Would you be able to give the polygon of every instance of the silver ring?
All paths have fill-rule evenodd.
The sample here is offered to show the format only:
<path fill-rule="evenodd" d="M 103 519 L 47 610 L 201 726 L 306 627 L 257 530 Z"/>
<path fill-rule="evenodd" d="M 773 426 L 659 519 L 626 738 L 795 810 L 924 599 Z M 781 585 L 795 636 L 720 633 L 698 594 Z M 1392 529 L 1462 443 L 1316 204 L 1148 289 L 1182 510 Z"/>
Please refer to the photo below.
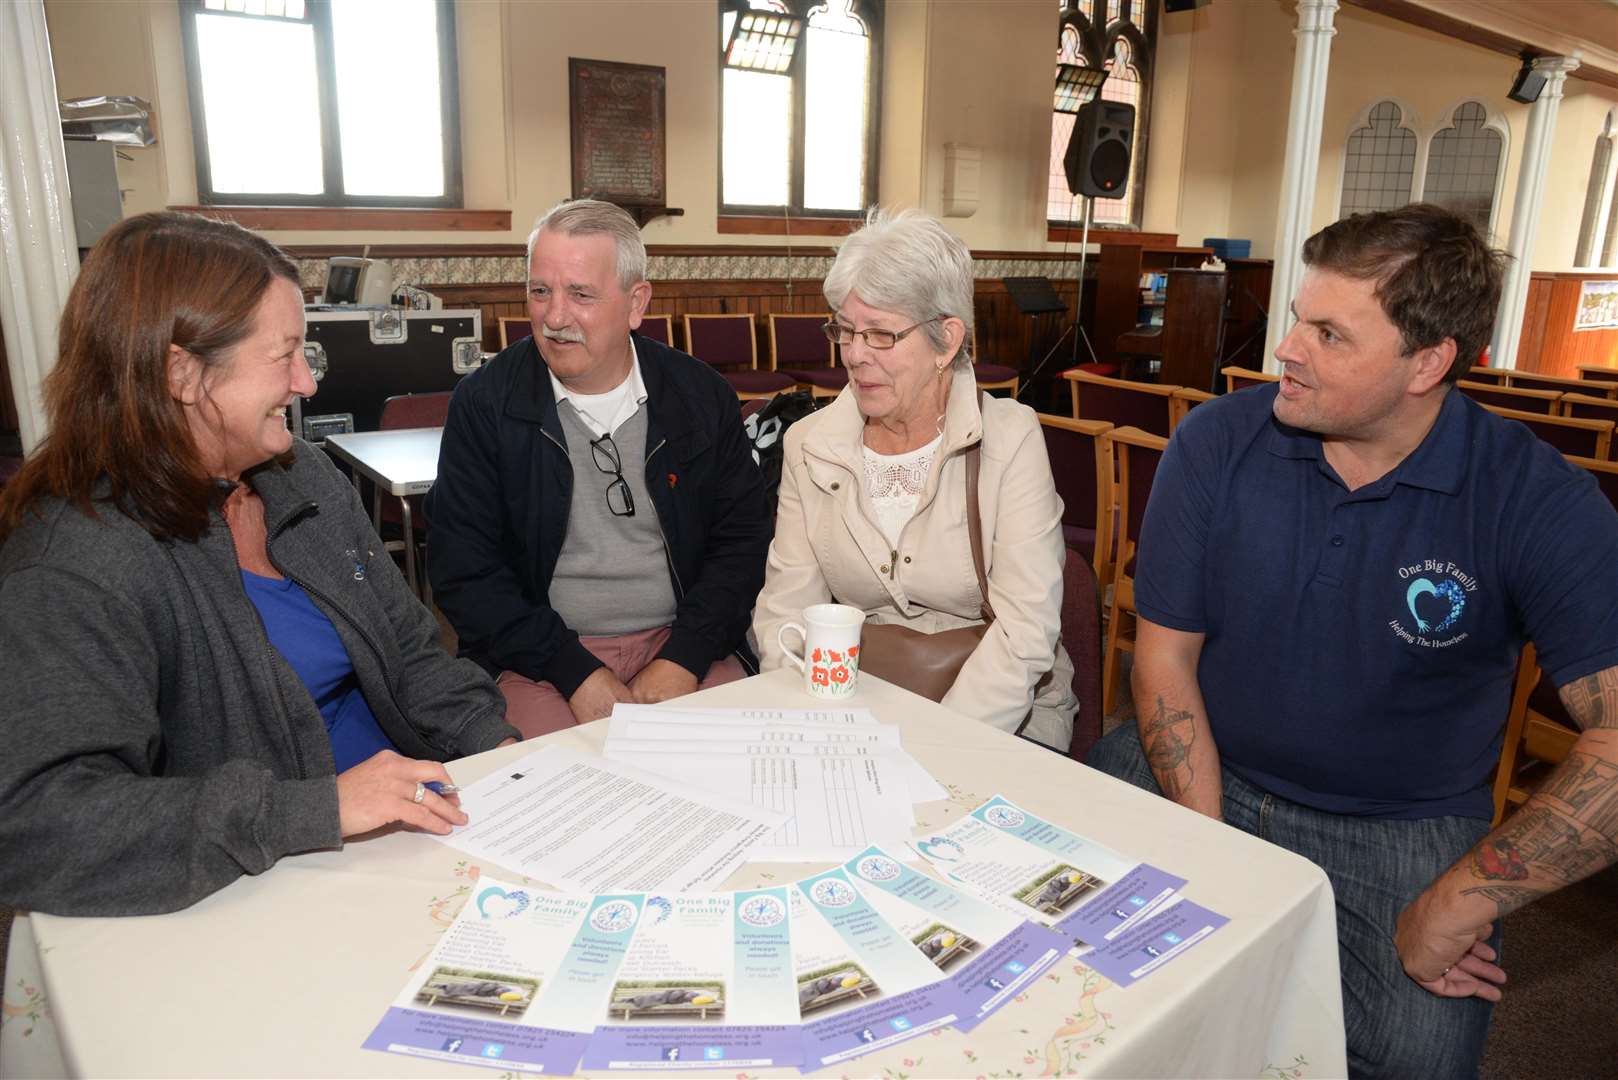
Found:
<path fill-rule="evenodd" d="M 414 793 L 412 798 L 412 802 L 419 804 L 423 802 L 427 790 L 423 782 L 417 782 Z"/>
<path fill-rule="evenodd" d="M 1453 965 L 1444 968 L 1440 976 L 1441 978 L 1449 973 L 1452 969 Z"/>

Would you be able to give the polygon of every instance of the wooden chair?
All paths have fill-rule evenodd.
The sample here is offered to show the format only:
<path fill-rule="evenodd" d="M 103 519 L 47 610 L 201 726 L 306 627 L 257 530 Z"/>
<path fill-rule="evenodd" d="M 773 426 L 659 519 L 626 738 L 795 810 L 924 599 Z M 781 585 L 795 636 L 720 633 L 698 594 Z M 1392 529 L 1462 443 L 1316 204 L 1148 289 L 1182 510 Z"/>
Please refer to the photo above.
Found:
<path fill-rule="evenodd" d="M 1474 365 L 1467 370 L 1465 377 L 1467 381 L 1482 383 L 1498 386 L 1506 385 L 1508 372 L 1504 369 L 1478 365 Z"/>
<path fill-rule="evenodd" d="M 1279 376 L 1270 374 L 1260 371 L 1234 366 L 1228 366 L 1221 369 L 1221 374 L 1226 378 L 1226 393 L 1249 386 L 1278 381 Z"/>
<path fill-rule="evenodd" d="M 1006 365 L 975 360 L 973 366 L 978 388 L 982 390 L 1007 390 L 1011 398 L 1016 399 L 1019 385 L 1019 374 L 1016 368 Z M 972 354 L 974 358 L 979 357 L 977 326 L 974 324 L 973 331 Z"/>
<path fill-rule="evenodd" d="M 674 348 L 673 333 L 673 316 L 668 314 L 650 315 L 643 315 L 641 323 L 636 332 L 642 336 Z"/>
<path fill-rule="evenodd" d="M 425 582 L 424 574 L 418 583 L 416 548 L 420 547 L 421 565 L 425 566 L 426 525 L 422 497 L 418 495 L 402 496 L 396 499 L 385 499 L 379 489 L 373 491 L 373 519 L 379 534 L 383 523 L 397 525 L 400 535 L 400 540 L 385 542 L 384 548 L 390 552 L 403 550 L 405 558 L 405 576 L 413 592 L 420 595 Z M 380 430 L 443 427 L 446 422 L 452 391 L 443 391 L 391 396 L 382 403 L 378 425 Z"/>
<path fill-rule="evenodd" d="M 1190 387 L 1175 387 L 1170 406 L 1170 432 L 1179 425 L 1196 405 L 1214 399 L 1217 395 Z"/>
<path fill-rule="evenodd" d="M 1571 392 L 1589 394 L 1600 396 L 1610 392 L 1582 380 L 1522 371 L 1510 370 L 1506 372 L 1506 385 L 1513 389 L 1551 391 L 1559 394 Z M 1611 390 L 1618 390 L 1618 384 L 1614 384 Z"/>
<path fill-rule="evenodd" d="M 1133 599 L 1134 562 L 1140 531 L 1157 466 L 1167 445 L 1167 439 L 1130 427 L 1114 428 L 1107 438 L 1113 443 L 1118 465 L 1118 526 L 1117 549 L 1113 557 L 1113 579 L 1110 615 L 1103 664 L 1103 715 L 1110 715 L 1115 707 L 1122 653 L 1134 650 L 1136 615 Z"/>
<path fill-rule="evenodd" d="M 1607 365 L 1577 365 L 1576 369 L 1580 380 L 1585 382 L 1603 384 L 1618 384 L 1618 367 Z M 1583 392 L 1593 392 L 1588 390 Z"/>
<path fill-rule="evenodd" d="M 1609 458 L 1615 421 L 1560 417 L 1520 411 L 1484 404 L 1486 409 L 1502 417 L 1523 423 L 1538 437 L 1565 455 L 1601 459 Z"/>
<path fill-rule="evenodd" d="M 1461 380 L 1456 383 L 1457 389 L 1482 405 L 1524 412 L 1552 415 L 1562 392 L 1532 389 L 1519 389 Z"/>
<path fill-rule="evenodd" d="M 1527 755 L 1524 738 L 1528 723 L 1528 703 L 1541 677 L 1532 643 L 1525 645 L 1520 656 L 1502 742 L 1501 756 L 1498 762 L 1492 787 L 1494 808 L 1493 825 L 1499 825 L 1508 809 L 1525 802 L 1530 793 L 1522 784 L 1526 781 L 1527 763 L 1522 760 Z M 1550 748 L 1536 740 L 1536 749 L 1547 753 Z M 1560 758 L 1567 756 L 1564 748 Z"/>
<path fill-rule="evenodd" d="M 1103 714 L 1101 708 L 1101 654 L 1100 597 L 1097 582 L 1088 564 L 1072 555 L 1071 550 L 1063 568 L 1063 599 L 1060 621 L 1062 645 L 1072 663 L 1074 672 L 1071 687 L 1078 704 L 1068 751 L 1072 759 L 1082 762 L 1090 749 L 1102 736 Z"/>
<path fill-rule="evenodd" d="M 754 315 L 750 313 L 730 314 L 686 314 L 683 318 L 688 352 L 719 370 L 742 400 L 758 397 L 768 398 L 795 387 L 792 377 L 779 372 L 758 370 L 757 344 Z"/>
<path fill-rule="evenodd" d="M 500 349 L 504 350 L 514 343 L 533 335 L 531 320 L 525 317 L 500 317 L 498 320 Z"/>
<path fill-rule="evenodd" d="M 838 364 L 836 347 L 825 335 L 823 326 L 833 318 L 831 312 L 808 314 L 768 314 L 767 323 L 773 369 L 793 378 L 799 389 L 806 389 L 816 401 L 835 398 L 848 383 L 847 371 Z"/>
<path fill-rule="evenodd" d="M 1112 443 L 1106 437 L 1114 425 L 1105 421 L 1081 420 L 1038 413 L 1056 490 L 1063 502 L 1062 529 L 1065 545 L 1088 559 L 1097 581 L 1111 583 L 1111 550 L 1114 531 L 1114 464 Z"/>
<path fill-rule="evenodd" d="M 1070 384 L 1074 417 L 1080 419 L 1105 420 L 1119 427 L 1132 426 L 1161 437 L 1167 437 L 1171 429 L 1171 405 L 1176 386 L 1143 383 L 1094 375 L 1075 369 L 1069 369 L 1061 374 Z"/>

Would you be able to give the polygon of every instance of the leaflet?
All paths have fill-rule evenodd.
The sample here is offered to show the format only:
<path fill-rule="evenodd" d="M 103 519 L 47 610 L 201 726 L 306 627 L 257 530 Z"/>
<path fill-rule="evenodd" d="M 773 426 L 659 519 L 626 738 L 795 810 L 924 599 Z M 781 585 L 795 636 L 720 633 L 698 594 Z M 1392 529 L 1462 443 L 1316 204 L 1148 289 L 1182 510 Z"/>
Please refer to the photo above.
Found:
<path fill-rule="evenodd" d="M 1228 919 L 1188 900 L 1181 901 L 1082 956 L 1080 961 L 1121 986 L 1126 986 L 1170 962 L 1198 944 L 1227 923 Z"/>
<path fill-rule="evenodd" d="M 781 827 L 786 816 L 700 789 L 701 795 L 667 778 L 562 747 L 550 746 L 531 754 L 460 790 L 461 806 L 472 822 L 439 839 L 450 846 L 566 890 L 589 893 L 618 890 L 703 891 L 722 881 L 750 857 L 760 857 L 750 849 Z"/>
<path fill-rule="evenodd" d="M 800 1007 L 805 1069 L 821 1068 L 890 1046 L 957 1021 L 964 1011 L 957 990 L 919 949 L 881 916 L 840 868 L 798 882 L 792 890 L 793 949 Z"/>
<path fill-rule="evenodd" d="M 746 1069 L 798 1064 L 803 1059 L 791 948 L 788 895 L 785 887 L 736 893 L 650 895 L 646 898 L 636 936 L 616 974 L 603 1023 L 599 1023 L 584 1055 L 583 1069 L 651 1069 L 663 1071 L 691 1068 Z"/>
<path fill-rule="evenodd" d="M 1066 953 L 1071 943 L 1065 935 L 1010 914 L 934 878 L 903 866 L 884 850 L 873 846 L 844 865 L 872 907 L 950 978 L 966 1006 L 954 1026 L 966 1032 L 1016 996 Z"/>
<path fill-rule="evenodd" d="M 1136 867 L 1135 863 L 1098 844 L 1064 831 L 1036 832 L 1049 846 L 1037 846 L 1017 834 L 1028 830 L 1030 820 L 1024 812 L 997 798 L 941 831 L 917 840 L 914 847 L 952 880 L 964 884 L 999 907 L 1071 935 L 1070 922 L 1078 910 Z"/>
<path fill-rule="evenodd" d="M 363 1045 L 370 1049 L 509 1070 L 569 1074 L 578 1064 L 638 920 L 642 899 L 639 894 L 590 896 L 550 893 L 482 877 L 453 924 Z"/>

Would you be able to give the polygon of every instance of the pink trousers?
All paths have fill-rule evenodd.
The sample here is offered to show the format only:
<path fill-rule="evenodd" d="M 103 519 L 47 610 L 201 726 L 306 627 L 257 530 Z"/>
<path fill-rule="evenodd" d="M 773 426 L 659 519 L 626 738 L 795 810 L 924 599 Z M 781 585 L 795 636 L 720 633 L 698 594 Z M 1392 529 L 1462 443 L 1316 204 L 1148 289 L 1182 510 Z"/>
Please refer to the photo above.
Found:
<path fill-rule="evenodd" d="M 528 739 L 577 725 L 577 721 L 566 698 L 549 682 L 532 680 L 507 669 L 498 676 L 497 685 L 507 702 L 507 721 Z M 627 684 L 652 661 L 671 633 L 669 627 L 662 627 L 616 636 L 581 637 L 579 641 L 622 681 Z M 747 674 L 733 654 L 711 664 L 698 689 L 706 689 L 743 678 Z"/>

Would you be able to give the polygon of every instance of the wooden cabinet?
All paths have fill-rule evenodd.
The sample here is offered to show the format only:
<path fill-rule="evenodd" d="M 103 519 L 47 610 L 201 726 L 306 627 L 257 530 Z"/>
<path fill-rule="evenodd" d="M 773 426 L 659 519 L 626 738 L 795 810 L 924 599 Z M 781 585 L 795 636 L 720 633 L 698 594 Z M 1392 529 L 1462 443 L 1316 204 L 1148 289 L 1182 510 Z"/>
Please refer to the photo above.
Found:
<path fill-rule="evenodd" d="M 1211 249 L 1204 247 L 1151 247 L 1122 243 L 1102 243 L 1097 273 L 1094 347 L 1099 361 L 1117 363 L 1122 359 L 1118 346 L 1118 337 L 1135 329 L 1140 305 L 1140 281 L 1142 274 L 1181 268 L 1195 268 L 1211 256 Z"/>

